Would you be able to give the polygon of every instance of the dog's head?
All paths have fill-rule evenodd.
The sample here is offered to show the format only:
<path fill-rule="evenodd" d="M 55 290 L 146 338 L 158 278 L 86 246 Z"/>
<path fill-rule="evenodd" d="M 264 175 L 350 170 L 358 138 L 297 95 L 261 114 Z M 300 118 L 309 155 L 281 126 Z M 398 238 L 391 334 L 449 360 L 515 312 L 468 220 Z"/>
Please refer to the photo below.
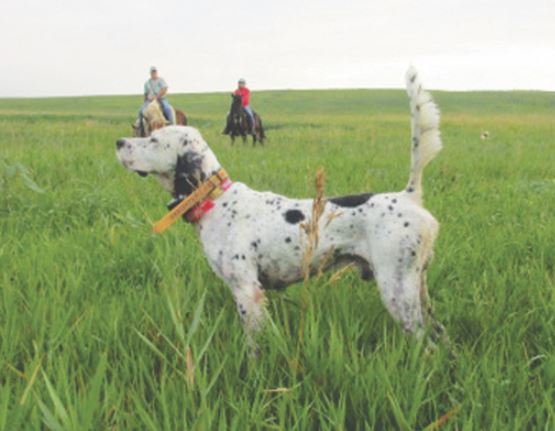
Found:
<path fill-rule="evenodd" d="M 213 153 L 198 131 L 192 127 L 180 126 L 168 126 L 153 132 L 150 137 L 142 138 L 121 138 L 116 143 L 116 155 L 119 161 L 128 169 L 137 173 L 142 176 L 152 174 L 158 177 L 162 184 L 174 197 L 187 196 L 210 176 L 219 170 L 221 166 Z"/>

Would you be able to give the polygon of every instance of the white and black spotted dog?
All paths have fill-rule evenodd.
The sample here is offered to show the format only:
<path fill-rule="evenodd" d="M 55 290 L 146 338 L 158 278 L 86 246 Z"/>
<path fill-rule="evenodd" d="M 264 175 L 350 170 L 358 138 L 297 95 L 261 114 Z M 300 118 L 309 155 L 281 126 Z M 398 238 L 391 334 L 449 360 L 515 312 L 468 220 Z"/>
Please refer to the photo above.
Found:
<path fill-rule="evenodd" d="M 376 278 L 383 302 L 392 316 L 408 331 L 421 337 L 429 326 L 432 335 L 439 336 L 444 328 L 432 318 L 424 273 L 431 258 L 439 224 L 422 205 L 422 176 L 424 168 L 442 148 L 439 130 L 439 112 L 430 95 L 423 90 L 415 70 L 410 68 L 406 76 L 412 119 L 412 157 L 409 183 L 404 191 L 388 193 L 355 195 L 328 199 L 319 222 L 319 241 L 310 264 L 315 272 L 333 254 L 329 267 L 353 264 L 359 268 L 363 279 Z M 262 289 L 288 286 L 302 279 L 303 246 L 306 242 L 305 234 L 299 224 L 308 222 L 312 214 L 312 199 L 292 199 L 269 192 L 258 192 L 239 182 L 234 182 L 214 203 L 213 208 L 196 221 L 195 226 L 210 266 L 230 287 L 248 335 L 254 335 L 263 322 L 265 297 Z M 209 177 L 221 169 L 221 165 L 199 132 L 191 127 L 173 126 L 160 129 L 147 138 L 125 138 L 117 141 L 117 158 L 128 169 L 142 175 L 153 174 L 175 198 L 187 196 Z"/>

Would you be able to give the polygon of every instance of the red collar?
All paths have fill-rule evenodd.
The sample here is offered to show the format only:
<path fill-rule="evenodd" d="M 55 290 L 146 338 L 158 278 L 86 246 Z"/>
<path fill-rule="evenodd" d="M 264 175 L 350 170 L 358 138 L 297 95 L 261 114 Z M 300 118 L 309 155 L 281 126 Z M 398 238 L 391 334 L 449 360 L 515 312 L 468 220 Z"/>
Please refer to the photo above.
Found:
<path fill-rule="evenodd" d="M 170 225 L 183 216 L 188 221 L 192 223 L 196 222 L 206 213 L 214 207 L 214 200 L 220 197 L 232 184 L 227 175 L 224 169 L 220 169 L 205 181 L 187 197 L 181 197 L 177 198 L 168 205 L 169 212 L 153 226 L 154 233 L 160 233 L 167 229 Z"/>
<path fill-rule="evenodd" d="M 199 221 L 203 216 L 212 210 L 215 206 L 214 200 L 221 196 L 221 195 L 231 187 L 232 181 L 227 178 L 221 183 L 218 188 L 213 191 L 210 196 L 205 199 L 198 204 L 186 213 L 184 216 L 187 222 L 191 223 L 195 223 Z"/>

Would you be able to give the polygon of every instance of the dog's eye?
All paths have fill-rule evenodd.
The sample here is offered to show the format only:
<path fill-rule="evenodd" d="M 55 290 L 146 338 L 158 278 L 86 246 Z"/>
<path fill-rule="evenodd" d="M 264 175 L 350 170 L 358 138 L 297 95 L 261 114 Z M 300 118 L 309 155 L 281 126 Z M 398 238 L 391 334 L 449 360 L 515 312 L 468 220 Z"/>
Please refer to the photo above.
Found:
<path fill-rule="evenodd" d="M 152 143 L 159 143 L 159 141 L 155 138 L 151 138 L 150 141 Z"/>

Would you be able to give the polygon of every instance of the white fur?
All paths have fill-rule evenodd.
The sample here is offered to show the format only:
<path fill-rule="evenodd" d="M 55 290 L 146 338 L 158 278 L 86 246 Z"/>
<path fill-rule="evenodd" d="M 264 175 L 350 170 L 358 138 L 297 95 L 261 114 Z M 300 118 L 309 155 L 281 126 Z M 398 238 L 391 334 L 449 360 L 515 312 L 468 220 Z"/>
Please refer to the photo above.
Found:
<path fill-rule="evenodd" d="M 412 144 L 411 161 L 411 173 L 407 189 L 414 191 L 412 196 L 417 202 L 421 203 L 422 193 L 422 185 L 421 183 L 422 173 L 425 167 L 437 154 L 442 149 L 442 145 L 439 128 L 439 109 L 428 92 L 424 91 L 416 70 L 412 67 L 406 72 L 406 80 L 407 92 L 410 101 L 411 117 Z"/>
<path fill-rule="evenodd" d="M 427 297 L 425 271 L 432 255 L 433 245 L 438 232 L 438 223 L 430 213 L 421 206 L 421 178 L 424 167 L 441 149 L 438 127 L 439 114 L 428 93 L 423 91 L 414 70 L 407 72 L 407 89 L 411 103 L 413 140 L 411 173 L 408 188 L 400 192 L 377 194 L 355 206 L 345 206 L 345 201 L 329 199 L 319 223 L 320 239 L 311 262 L 311 270 L 315 271 L 325 264 L 325 256 L 334 255 L 332 268 L 353 262 L 366 275 L 372 273 L 377 281 L 383 302 L 393 317 L 408 331 L 421 335 L 427 318 L 435 330 L 440 331 L 442 326 L 432 319 Z M 306 223 L 311 216 L 312 199 L 292 199 L 269 192 L 258 192 L 237 181 L 215 203 L 215 207 L 195 225 L 210 267 L 230 286 L 248 334 L 254 334 L 262 323 L 264 312 L 264 288 L 281 287 L 302 280 L 301 263 L 307 236 L 292 215 L 302 214 Z M 117 157 L 127 169 L 158 175 L 166 190 L 175 195 L 173 178 L 205 178 L 220 169 L 220 164 L 198 131 L 192 127 L 170 126 L 157 131 L 149 138 L 130 138 L 119 141 Z M 189 172 L 180 172 L 177 160 L 182 157 L 195 161 L 197 166 Z"/>

